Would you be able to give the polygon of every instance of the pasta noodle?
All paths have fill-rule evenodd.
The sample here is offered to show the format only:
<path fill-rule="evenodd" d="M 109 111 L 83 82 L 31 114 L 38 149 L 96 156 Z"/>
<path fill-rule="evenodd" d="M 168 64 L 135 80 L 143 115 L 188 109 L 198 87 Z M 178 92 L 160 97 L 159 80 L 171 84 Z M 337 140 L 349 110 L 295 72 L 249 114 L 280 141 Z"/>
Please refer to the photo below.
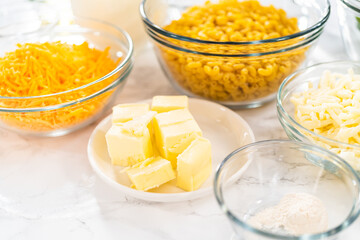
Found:
<path fill-rule="evenodd" d="M 265 97 L 275 92 L 284 78 L 291 73 L 301 64 L 305 57 L 305 49 L 297 49 L 281 53 L 264 56 L 244 57 L 220 57 L 189 53 L 172 49 L 158 45 L 165 64 L 173 77 L 180 85 L 198 95 L 215 100 L 224 101 L 245 101 Z M 164 30 L 184 36 L 202 40 L 208 40 L 217 42 L 232 41 L 240 42 L 262 40 L 280 37 L 295 33 L 299 31 L 296 18 L 288 18 L 285 11 L 271 6 L 261 6 L 259 2 L 255 0 L 242 1 L 232 0 L 223 0 L 218 3 L 206 2 L 205 6 L 195 6 L 188 9 L 179 20 L 172 21 Z M 295 41 L 290 41 L 276 45 L 262 44 L 253 46 L 217 45 L 206 44 L 205 46 L 188 42 L 178 42 L 172 39 L 171 41 L 192 50 L 220 54 L 226 54 L 255 52 L 259 53 L 279 49 Z"/>

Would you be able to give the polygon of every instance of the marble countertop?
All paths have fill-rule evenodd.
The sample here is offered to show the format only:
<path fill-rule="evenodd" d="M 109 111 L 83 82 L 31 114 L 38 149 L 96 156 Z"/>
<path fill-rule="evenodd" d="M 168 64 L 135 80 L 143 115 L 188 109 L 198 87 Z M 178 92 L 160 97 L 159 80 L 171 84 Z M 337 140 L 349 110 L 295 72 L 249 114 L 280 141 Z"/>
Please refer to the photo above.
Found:
<path fill-rule="evenodd" d="M 220 210 L 212 195 L 201 199 L 178 203 L 156 203 L 141 201 L 124 195 L 111 188 L 98 178 L 92 170 L 88 162 L 86 148 L 89 137 L 97 122 L 83 129 L 64 137 L 52 138 L 32 138 L 22 136 L 0 129 L 0 239 L 37 239 L 139 239 L 166 239 L 170 240 L 195 239 L 230 239 L 232 231 L 227 220 Z M 122 93 L 118 97 L 117 102 L 132 102 L 150 98 L 154 95 L 167 94 L 176 94 L 175 90 L 171 87 L 161 70 L 150 47 L 146 47 L 136 54 L 135 66 Z M 258 109 L 236 111 L 250 124 L 253 129 L 257 140 L 281 138 L 287 138 L 277 119 L 275 103 L 273 102 Z M 347 59 L 339 34 L 336 18 L 333 14 L 310 59 L 310 63 Z M 359 239 L 360 231 L 360 218 L 352 226 L 347 229 L 341 239 Z"/>

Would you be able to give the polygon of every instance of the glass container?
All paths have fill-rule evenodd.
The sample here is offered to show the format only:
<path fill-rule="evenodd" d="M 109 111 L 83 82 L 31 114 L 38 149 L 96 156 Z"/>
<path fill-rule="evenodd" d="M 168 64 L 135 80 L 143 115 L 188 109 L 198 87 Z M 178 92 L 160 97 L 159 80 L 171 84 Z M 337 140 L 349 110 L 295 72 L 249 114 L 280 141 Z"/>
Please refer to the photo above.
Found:
<path fill-rule="evenodd" d="M 248 108 L 257 107 L 274 99 L 278 88 L 284 78 L 293 72 L 304 63 L 307 56 L 321 34 L 330 14 L 330 6 L 328 0 L 304 1 L 290 1 L 286 0 L 274 1 L 260 1 L 261 4 L 267 6 L 271 4 L 286 11 L 288 17 L 297 17 L 300 31 L 294 34 L 282 37 L 256 41 L 244 42 L 229 42 L 206 41 L 174 34 L 164 29 L 171 21 L 179 19 L 184 11 L 191 6 L 204 4 L 204 0 L 183 1 L 161 0 L 143 0 L 140 9 L 146 31 L 152 40 L 157 58 L 165 74 L 170 82 L 180 93 L 207 99 L 235 108 Z"/>
<path fill-rule="evenodd" d="M 5 49 L 1 49 L 0 56 L 17 48 L 16 43 L 49 42 L 59 41 L 71 44 L 81 44 L 88 41 L 90 48 L 96 48 L 102 50 L 110 46 L 109 54 L 114 60 L 122 58 L 113 70 L 104 76 L 85 85 L 75 88 L 52 94 L 36 96 L 18 97 L 14 97 L 0 96 L 0 126 L 23 134 L 41 136 L 56 136 L 63 135 L 85 126 L 93 122 L 101 116 L 104 111 L 111 106 L 114 100 L 123 87 L 133 65 L 132 57 L 133 51 L 133 45 L 130 36 L 124 31 L 110 24 L 95 20 L 82 18 L 75 18 L 73 23 L 68 25 L 58 25 L 48 31 L 25 35 L 21 38 L 8 38 L 8 44 Z"/>
<path fill-rule="evenodd" d="M 222 210 L 226 215 L 232 226 L 235 233 L 233 239 L 248 240 L 268 240 L 272 239 L 295 240 L 333 239 L 358 218 L 360 209 L 360 180 L 354 170 L 344 161 L 334 154 L 324 149 L 310 144 L 285 140 L 268 140 L 247 145 L 238 149 L 226 157 L 217 170 L 214 182 L 214 188 L 216 199 Z M 323 203 L 328 215 L 328 226 L 325 231 L 311 234 L 296 235 L 277 229 L 265 229 L 256 227 L 250 219 L 264 209 L 277 205 L 284 196 L 293 193 L 303 193 L 310 194 L 318 198 Z"/>
<path fill-rule="evenodd" d="M 318 145 L 332 151 L 345 159 L 356 171 L 360 172 L 360 145 L 354 144 L 350 144 L 333 139 L 328 138 L 306 128 L 299 123 L 295 118 L 295 107 L 291 100 L 293 94 L 305 91 L 309 88 L 309 84 L 315 87 L 319 84 L 322 74 L 327 70 L 341 74 L 348 74 L 348 70 L 352 69 L 355 74 L 360 74 L 360 64 L 356 62 L 346 61 L 340 61 L 336 62 L 322 63 L 298 71 L 287 78 L 282 84 L 279 89 L 277 97 L 277 108 L 279 120 L 289 138 L 297 141 L 306 142 Z"/>
<path fill-rule="evenodd" d="M 341 34 L 346 51 L 351 60 L 358 61 L 360 60 L 360 0 L 338 0 L 337 3 L 338 14 Z"/>

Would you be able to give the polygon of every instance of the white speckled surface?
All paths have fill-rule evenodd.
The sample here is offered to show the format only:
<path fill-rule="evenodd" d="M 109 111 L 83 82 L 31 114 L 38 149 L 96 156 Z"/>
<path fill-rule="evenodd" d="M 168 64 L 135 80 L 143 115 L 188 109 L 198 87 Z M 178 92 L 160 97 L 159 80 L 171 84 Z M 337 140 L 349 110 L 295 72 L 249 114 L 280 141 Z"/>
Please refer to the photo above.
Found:
<path fill-rule="evenodd" d="M 134 199 L 115 191 L 95 176 L 87 160 L 86 149 L 88 139 L 96 124 L 64 137 L 54 138 L 33 138 L 23 137 L 0 129 L 0 239 L 28 239 L 32 240 L 47 239 L 161 239 L 230 239 L 232 232 L 230 226 L 218 207 L 212 196 L 197 200 L 180 203 L 150 203 Z M 155 95 L 176 93 L 165 78 L 158 65 L 151 49 L 145 48 L 137 54 L 135 67 L 124 90 L 117 100 L 121 102 L 130 102 L 144 100 Z M 274 102 L 258 109 L 237 111 L 241 116 L 245 118 L 253 129 L 257 140 L 286 137 L 277 119 Z M 333 15 L 312 56 L 311 63 L 317 62 L 346 59 L 346 57 L 339 34 L 336 17 Z M 352 240 L 359 239 L 360 231 L 360 220 L 356 221 L 344 234 L 340 239 Z"/>

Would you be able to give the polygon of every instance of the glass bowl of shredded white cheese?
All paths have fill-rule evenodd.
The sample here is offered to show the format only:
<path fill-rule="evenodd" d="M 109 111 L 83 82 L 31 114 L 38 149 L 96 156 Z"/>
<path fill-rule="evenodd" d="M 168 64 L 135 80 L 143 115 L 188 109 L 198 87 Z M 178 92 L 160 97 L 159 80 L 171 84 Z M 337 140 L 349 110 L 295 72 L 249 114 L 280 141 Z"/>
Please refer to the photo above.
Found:
<path fill-rule="evenodd" d="M 313 143 L 329 150 L 337 154 L 344 159 L 360 174 L 360 63 L 347 61 L 339 62 L 324 63 L 312 66 L 296 72 L 287 78 L 282 84 L 279 89 L 277 97 L 277 107 L 279 119 L 289 138 L 299 141 Z"/>

